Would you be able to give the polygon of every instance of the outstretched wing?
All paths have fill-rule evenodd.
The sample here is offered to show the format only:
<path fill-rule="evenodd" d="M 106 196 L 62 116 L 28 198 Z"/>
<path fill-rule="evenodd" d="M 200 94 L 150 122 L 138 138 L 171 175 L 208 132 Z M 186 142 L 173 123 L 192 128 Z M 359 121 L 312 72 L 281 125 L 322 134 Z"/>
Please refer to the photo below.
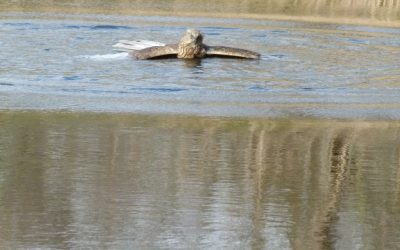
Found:
<path fill-rule="evenodd" d="M 143 60 L 146 59 L 153 59 L 167 57 L 176 57 L 178 53 L 178 45 L 167 45 L 163 46 L 155 46 L 136 51 L 129 52 L 137 59 Z"/>
<path fill-rule="evenodd" d="M 147 48 L 155 46 L 165 46 L 165 44 L 159 42 L 144 40 L 136 40 L 132 41 L 126 40 L 121 40 L 117 42 L 119 43 L 113 45 L 113 46 L 115 49 L 113 50 L 122 51 L 141 50 Z"/>
<path fill-rule="evenodd" d="M 210 56 L 231 57 L 237 58 L 254 59 L 258 59 L 260 58 L 260 54 L 252 51 L 241 49 L 228 47 L 222 46 L 206 46 L 206 56 Z"/>

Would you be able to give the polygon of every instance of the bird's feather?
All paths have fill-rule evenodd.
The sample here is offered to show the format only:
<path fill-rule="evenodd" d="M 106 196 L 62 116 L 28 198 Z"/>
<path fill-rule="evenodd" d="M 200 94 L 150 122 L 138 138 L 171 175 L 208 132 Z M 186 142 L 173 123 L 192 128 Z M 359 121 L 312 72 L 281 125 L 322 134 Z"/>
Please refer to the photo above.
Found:
<path fill-rule="evenodd" d="M 257 53 L 252 51 L 242 49 L 234 48 L 223 46 L 206 46 L 206 55 L 209 56 L 233 57 L 240 58 L 255 59 L 259 59 L 261 55 Z"/>

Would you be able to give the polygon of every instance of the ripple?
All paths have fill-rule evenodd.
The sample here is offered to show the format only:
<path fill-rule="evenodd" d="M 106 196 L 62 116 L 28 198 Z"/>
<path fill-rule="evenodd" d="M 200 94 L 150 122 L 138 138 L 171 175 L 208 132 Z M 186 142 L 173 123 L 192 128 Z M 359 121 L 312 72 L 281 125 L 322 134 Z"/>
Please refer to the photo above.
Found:
<path fill-rule="evenodd" d="M 84 28 L 88 28 L 91 26 L 85 25 L 64 25 L 64 28 L 71 29 L 79 29 Z"/>
<path fill-rule="evenodd" d="M 132 90 L 138 90 L 154 92 L 178 92 L 185 91 L 188 89 L 182 88 L 132 88 Z"/>
<path fill-rule="evenodd" d="M 62 88 L 61 90 L 62 92 L 73 93 L 79 93 L 96 94 L 116 94 L 118 95 L 123 94 L 127 94 L 132 93 L 128 91 L 118 90 L 112 90 L 94 89 L 81 89 L 77 88 L 73 89 Z"/>
<path fill-rule="evenodd" d="M 264 92 L 269 90 L 269 89 L 264 87 L 258 86 L 251 86 L 253 87 L 249 87 L 249 90 L 260 92 Z"/>
<path fill-rule="evenodd" d="M 6 22 L 8 23 L 4 23 L 4 25 L 9 26 L 19 26 L 17 27 L 26 26 L 33 26 L 33 23 L 25 22 L 16 23 L 12 23 Z"/>
<path fill-rule="evenodd" d="M 65 76 L 61 79 L 69 81 L 80 80 L 83 78 L 79 76 Z"/>
<path fill-rule="evenodd" d="M 287 56 L 284 56 L 286 55 L 281 54 L 271 54 L 270 57 L 281 59 Z"/>
<path fill-rule="evenodd" d="M 222 30 L 220 31 L 229 30 L 237 30 L 240 28 L 228 27 L 218 27 L 206 26 L 202 26 L 204 27 L 200 27 L 200 29 L 215 30 Z"/>
<path fill-rule="evenodd" d="M 94 25 L 96 26 L 91 26 L 91 29 L 96 30 L 102 29 L 119 30 L 129 30 L 134 28 L 128 26 L 112 25 Z"/>
<path fill-rule="evenodd" d="M 14 84 L 8 83 L 0 82 L 0 85 L 3 86 L 16 86 Z"/>
<path fill-rule="evenodd" d="M 134 29 L 133 27 L 118 25 L 111 25 L 105 24 L 107 25 L 65 25 L 62 27 L 69 29 L 83 29 L 100 30 L 129 30 Z"/>
<path fill-rule="evenodd" d="M 2 24 L 5 26 L 7 26 L 11 28 L 15 28 L 17 30 L 26 30 L 28 29 L 33 30 L 37 30 L 39 29 L 38 25 L 34 24 L 35 23 L 25 22 L 19 22 L 11 23 L 13 22 L 9 22 Z"/>

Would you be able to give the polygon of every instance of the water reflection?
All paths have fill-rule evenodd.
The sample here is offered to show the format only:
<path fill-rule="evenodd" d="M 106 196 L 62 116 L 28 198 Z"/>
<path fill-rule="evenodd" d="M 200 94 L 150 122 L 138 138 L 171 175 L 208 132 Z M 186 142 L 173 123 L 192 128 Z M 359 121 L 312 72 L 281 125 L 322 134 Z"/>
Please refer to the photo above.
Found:
<path fill-rule="evenodd" d="M 189 59 L 183 60 L 183 65 L 188 68 L 201 68 L 202 64 L 201 59 L 197 58 L 193 59 Z M 195 71 L 198 72 L 202 72 L 200 71 Z"/>
<path fill-rule="evenodd" d="M 349 153 L 349 139 L 350 141 L 353 133 L 345 131 L 340 131 L 340 128 L 337 134 L 333 135 L 331 144 L 330 146 L 331 150 L 330 154 L 331 160 L 329 168 L 329 187 L 325 203 L 318 215 L 320 225 L 317 228 L 316 234 L 319 238 L 319 242 L 321 243 L 321 249 L 333 249 L 334 243 L 336 238 L 334 228 L 339 218 L 337 216 L 340 204 L 340 197 L 345 184 L 348 165 Z"/>
<path fill-rule="evenodd" d="M 219 249 L 223 248 L 324 249 L 336 248 L 340 249 L 371 248 L 393 249 L 399 245 L 400 211 L 399 197 L 400 155 L 400 128 L 396 122 L 357 122 L 227 119 L 118 115 L 78 114 L 0 113 L 0 243 L 5 248 L 71 248 L 82 247 L 105 248 L 196 248 Z"/>

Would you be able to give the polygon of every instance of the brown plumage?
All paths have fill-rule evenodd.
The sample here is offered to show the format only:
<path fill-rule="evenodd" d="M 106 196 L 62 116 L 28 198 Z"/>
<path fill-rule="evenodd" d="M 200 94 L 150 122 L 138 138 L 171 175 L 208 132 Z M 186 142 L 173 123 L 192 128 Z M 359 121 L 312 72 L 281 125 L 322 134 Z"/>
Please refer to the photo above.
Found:
<path fill-rule="evenodd" d="M 178 52 L 177 57 L 180 58 L 192 59 L 193 58 L 203 58 L 205 55 L 205 49 L 203 46 L 203 36 L 199 31 L 195 30 L 189 29 L 181 39 L 178 45 Z"/>
<path fill-rule="evenodd" d="M 166 57 L 175 57 L 184 59 L 188 59 L 210 57 L 220 56 L 221 57 L 230 57 L 252 59 L 259 59 L 260 54 L 252 51 L 222 46 L 208 46 L 203 43 L 203 36 L 201 32 L 197 30 L 192 29 L 188 29 L 178 44 L 167 45 L 161 46 L 155 46 L 131 52 L 134 57 L 138 59 L 150 59 Z"/>

